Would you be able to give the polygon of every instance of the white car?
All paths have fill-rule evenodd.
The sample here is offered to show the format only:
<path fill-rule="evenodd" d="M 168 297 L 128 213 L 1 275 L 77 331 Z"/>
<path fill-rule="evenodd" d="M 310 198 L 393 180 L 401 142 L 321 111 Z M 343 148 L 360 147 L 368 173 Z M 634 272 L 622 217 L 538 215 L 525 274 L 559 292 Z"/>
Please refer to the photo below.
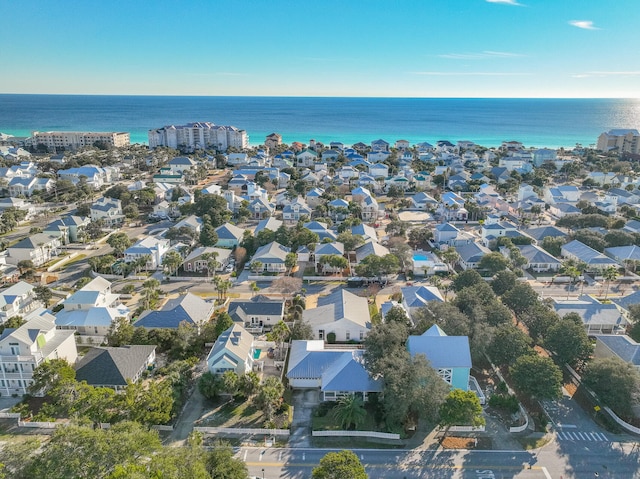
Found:
<path fill-rule="evenodd" d="M 225 272 L 230 273 L 234 270 L 234 266 L 233 264 L 229 264 L 225 269 Z"/>

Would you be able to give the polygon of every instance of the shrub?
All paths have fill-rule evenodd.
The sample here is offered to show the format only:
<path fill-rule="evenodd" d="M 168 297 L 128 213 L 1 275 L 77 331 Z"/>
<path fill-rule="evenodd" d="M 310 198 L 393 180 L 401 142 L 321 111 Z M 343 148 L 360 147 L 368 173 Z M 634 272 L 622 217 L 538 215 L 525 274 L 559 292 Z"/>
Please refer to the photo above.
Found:
<path fill-rule="evenodd" d="M 335 404 L 336 403 L 327 401 L 328 402 L 324 402 L 320 403 L 315 412 L 316 417 L 325 417 L 328 413 L 335 405 Z"/>
<path fill-rule="evenodd" d="M 515 396 L 511 395 L 494 394 L 490 397 L 489 401 L 489 405 L 494 408 L 502 410 L 510 414 L 515 414 L 519 409 L 518 401 Z"/>

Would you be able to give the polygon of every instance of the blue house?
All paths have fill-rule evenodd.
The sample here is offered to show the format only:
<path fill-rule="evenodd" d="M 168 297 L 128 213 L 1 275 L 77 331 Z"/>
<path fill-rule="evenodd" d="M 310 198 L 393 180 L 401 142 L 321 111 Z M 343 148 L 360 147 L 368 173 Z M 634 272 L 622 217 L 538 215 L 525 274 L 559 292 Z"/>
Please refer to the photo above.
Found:
<path fill-rule="evenodd" d="M 214 230 L 218 236 L 218 240 L 216 244 L 217 247 L 226 248 L 232 248 L 238 245 L 242 241 L 244 233 L 244 230 L 236 226 L 229 223 L 225 223 Z"/>
<path fill-rule="evenodd" d="M 423 354 L 437 372 L 439 376 L 453 388 L 461 389 L 465 391 L 469 390 L 470 372 L 472 366 L 468 336 L 448 336 L 438 325 L 434 325 L 420 336 L 409 336 L 407 343 L 407 348 L 412 357 L 418 354 Z"/>

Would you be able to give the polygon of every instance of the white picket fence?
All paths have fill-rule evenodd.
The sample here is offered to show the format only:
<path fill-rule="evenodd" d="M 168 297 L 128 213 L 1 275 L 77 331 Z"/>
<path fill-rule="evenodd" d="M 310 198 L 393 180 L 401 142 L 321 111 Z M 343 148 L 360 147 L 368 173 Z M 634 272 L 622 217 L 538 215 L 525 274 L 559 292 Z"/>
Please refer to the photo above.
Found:
<path fill-rule="evenodd" d="M 257 435 L 282 436 L 289 436 L 291 432 L 287 429 L 272 429 L 250 428 L 234 428 L 212 427 L 194 427 L 194 431 L 201 432 L 205 434 L 216 435 L 250 435 L 248 436 Z"/>
<path fill-rule="evenodd" d="M 317 437 L 357 437 L 374 438 L 381 439 L 400 440 L 400 434 L 387 433 L 372 431 L 344 431 L 338 430 L 316 431 L 312 431 L 312 436 Z"/>
<path fill-rule="evenodd" d="M 485 430 L 485 426 L 452 426 L 449 428 L 449 432 L 484 432 Z"/>
<path fill-rule="evenodd" d="M 520 414 L 524 417 L 525 421 L 524 425 L 518 426 L 514 426 L 509 428 L 509 432 L 512 433 L 517 433 L 525 431 L 529 426 L 529 421 L 527 412 L 526 412 L 521 404 L 519 404 L 519 406 Z"/>
<path fill-rule="evenodd" d="M 50 429 L 54 429 L 58 426 L 65 423 L 59 422 L 32 422 L 18 421 L 18 427 L 31 428 Z"/>

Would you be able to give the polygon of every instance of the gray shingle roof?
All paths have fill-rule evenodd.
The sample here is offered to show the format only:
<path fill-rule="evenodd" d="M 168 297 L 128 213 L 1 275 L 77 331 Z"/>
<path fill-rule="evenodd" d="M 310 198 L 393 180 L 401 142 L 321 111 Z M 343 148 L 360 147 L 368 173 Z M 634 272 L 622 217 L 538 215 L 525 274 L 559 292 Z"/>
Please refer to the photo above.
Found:
<path fill-rule="evenodd" d="M 172 299 L 167 302 L 161 310 L 157 311 L 147 311 L 142 314 L 140 318 L 135 324 L 136 327 L 157 328 L 166 328 L 177 329 L 181 322 L 185 322 L 191 324 L 201 324 L 209 320 L 215 307 L 213 302 L 206 301 L 190 293 L 188 293 L 178 298 Z"/>
<path fill-rule="evenodd" d="M 126 386 L 128 380 L 132 380 L 137 375 L 141 368 L 147 367 L 147 360 L 155 349 L 156 345 L 129 345 L 131 346 L 91 348 L 76 366 L 76 380 L 85 381 L 90 385 L 99 386 Z"/>

